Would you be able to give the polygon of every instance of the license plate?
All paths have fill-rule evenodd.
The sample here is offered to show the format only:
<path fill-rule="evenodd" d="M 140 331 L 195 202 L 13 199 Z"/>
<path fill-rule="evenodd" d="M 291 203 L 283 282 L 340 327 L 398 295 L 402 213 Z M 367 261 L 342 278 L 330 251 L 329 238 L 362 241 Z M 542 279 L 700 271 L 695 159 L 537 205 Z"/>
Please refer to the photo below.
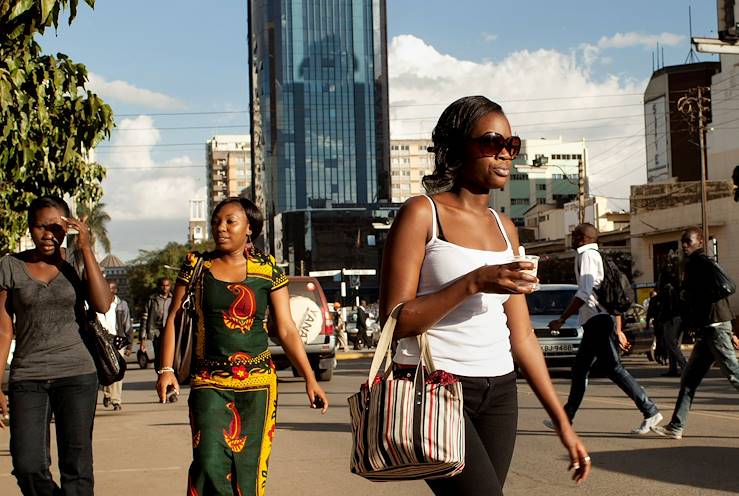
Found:
<path fill-rule="evenodd" d="M 542 352 L 546 353 L 549 352 L 573 352 L 573 344 L 556 344 L 550 345 L 542 344 L 541 347 Z"/>

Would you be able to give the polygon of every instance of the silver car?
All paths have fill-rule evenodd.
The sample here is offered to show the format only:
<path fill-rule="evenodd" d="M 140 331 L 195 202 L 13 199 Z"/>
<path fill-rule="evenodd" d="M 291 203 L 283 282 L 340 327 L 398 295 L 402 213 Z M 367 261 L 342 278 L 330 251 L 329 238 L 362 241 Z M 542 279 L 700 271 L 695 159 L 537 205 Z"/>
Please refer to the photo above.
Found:
<path fill-rule="evenodd" d="M 539 290 L 526 296 L 533 329 L 539 341 L 540 346 L 548 365 L 571 366 L 577 353 L 583 334 L 583 329 L 578 323 L 577 315 L 571 316 L 558 331 L 548 329 L 548 323 L 558 318 L 564 311 L 572 300 L 577 290 L 577 286 L 572 284 L 543 284 Z"/>

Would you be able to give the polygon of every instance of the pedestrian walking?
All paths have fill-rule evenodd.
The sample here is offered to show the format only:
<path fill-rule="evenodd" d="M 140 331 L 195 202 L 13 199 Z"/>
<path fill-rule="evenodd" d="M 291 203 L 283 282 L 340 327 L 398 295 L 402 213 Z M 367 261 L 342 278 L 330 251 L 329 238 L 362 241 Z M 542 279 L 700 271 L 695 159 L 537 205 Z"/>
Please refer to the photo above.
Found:
<path fill-rule="evenodd" d="M 0 363 L 6 363 L 14 331 L 16 346 L 10 370 L 9 397 L 13 412 L 9 419 L 10 431 L 10 450 L 15 478 L 23 495 L 49 495 L 54 494 L 93 495 L 93 461 L 92 436 L 98 386 L 96 369 L 91 352 L 91 336 L 85 326 L 86 303 L 95 311 L 103 313 L 108 310 L 112 297 L 92 251 L 88 227 L 84 222 L 71 217 L 68 205 L 60 197 L 44 196 L 32 200 L 27 213 L 30 234 L 35 247 L 22 253 L 6 255 L 0 261 Z M 66 250 L 61 246 L 71 228 L 78 232 L 76 247 L 81 253 L 85 274 L 82 278 L 66 260 Z M 53 479 L 50 469 L 50 424 L 54 417 L 61 488 Z M 0 391 L 0 428 L 8 421 L 8 401 Z"/>
<path fill-rule="evenodd" d="M 718 363 L 722 373 L 737 390 L 739 390 L 739 362 L 735 351 L 739 346 L 739 338 L 732 333 L 733 313 L 726 297 L 715 299 L 713 288 L 713 276 L 717 269 L 714 264 L 704 253 L 703 231 L 697 227 L 690 227 L 682 233 L 681 244 L 686 260 L 681 288 L 681 303 L 685 310 L 684 317 L 688 324 L 696 329 L 696 340 L 692 351 L 681 377 L 681 384 L 671 421 L 664 426 L 653 426 L 653 431 L 662 436 L 675 439 L 681 439 L 687 423 L 687 418 L 697 389 L 714 362 Z"/>
<path fill-rule="evenodd" d="M 356 316 L 356 322 L 357 334 L 355 340 L 354 349 L 359 350 L 366 348 L 370 348 L 370 344 L 367 332 L 367 319 L 371 316 L 367 310 L 367 300 L 362 299 L 359 306 L 357 307 Z"/>
<path fill-rule="evenodd" d="M 165 325 L 172 300 L 171 287 L 170 279 L 166 277 L 162 277 L 157 280 L 157 290 L 148 300 L 145 309 L 145 316 L 143 324 L 140 331 L 140 351 L 146 354 L 146 342 L 150 339 L 153 345 L 155 370 L 160 370 L 161 366 L 160 354 L 161 342 L 161 336 Z"/>
<path fill-rule="evenodd" d="M 101 323 L 111 334 L 127 338 L 128 343 L 126 347 L 119 350 L 122 356 L 127 357 L 131 354 L 133 329 L 128 305 L 126 301 L 119 298 L 117 294 L 118 286 L 115 281 L 109 281 L 109 288 L 113 298 L 111 305 L 108 311 L 104 313 L 98 313 L 98 319 Z M 123 379 L 112 384 L 103 387 L 103 406 L 106 407 L 112 406 L 114 411 L 120 411 L 122 408 L 122 401 Z"/>
<path fill-rule="evenodd" d="M 604 264 L 598 245 L 598 231 L 592 224 L 584 223 L 577 226 L 572 233 L 572 247 L 576 250 L 575 265 L 575 273 L 578 286 L 577 292 L 568 306 L 559 318 L 548 323 L 551 330 L 559 330 L 567 319 L 575 313 L 579 313 L 579 321 L 584 331 L 572 370 L 571 388 L 567 402 L 564 407 L 568 420 L 572 422 L 585 394 L 589 374 L 596 360 L 604 368 L 610 380 L 630 397 L 644 417 L 639 427 L 632 430 L 632 434 L 645 434 L 663 418 L 654 402 L 649 398 L 646 392 L 624 367 L 620 359 L 617 346 L 628 350 L 628 341 L 621 328 L 621 316 L 611 316 L 603 305 L 599 303 L 596 291 L 603 284 L 605 275 Z M 546 419 L 544 424 L 551 428 L 555 426 Z"/>
<path fill-rule="evenodd" d="M 521 140 L 511 135 L 510 125 L 499 105 L 480 95 L 458 99 L 444 110 L 433 132 L 434 171 L 422 180 L 429 195 L 414 197 L 405 202 L 391 228 L 385 245 L 380 288 L 380 314 L 383 322 L 397 304 L 401 304 L 394 336 L 398 341 L 394 359 L 397 376 L 412 376 L 419 360 L 418 334 L 426 333 L 436 368 L 458 376 L 463 388 L 465 432 L 465 468 L 461 473 L 449 478 L 425 481 L 436 495 L 500 495 L 509 469 L 516 437 L 518 407 L 513 355 L 545 408 L 560 426 L 560 439 L 567 449 L 574 480 L 586 480 L 590 470 L 590 457 L 569 423 L 551 383 L 539 344 L 533 333 L 524 294 L 532 291 L 537 278 L 522 271 L 533 269 L 533 263 L 512 261 L 519 248 L 517 231 L 510 219 L 488 207 L 490 191 L 506 186 Z"/>
<path fill-rule="evenodd" d="M 189 284 L 195 284 L 194 306 L 199 320 L 195 340 L 189 406 L 193 453 L 187 484 L 188 494 L 213 495 L 264 495 L 270 454 L 276 428 L 277 378 L 269 350 L 265 322 L 267 308 L 280 342 L 295 367 L 305 379 L 309 405 L 325 413 L 328 406 L 327 396 L 317 382 L 290 312 L 288 280 L 273 258 L 256 250 L 250 241 L 261 233 L 263 217 L 254 204 L 245 198 L 231 197 L 218 204 L 211 215 L 211 226 L 215 247 L 213 252 L 188 254 L 176 281 L 171 312 L 168 316 L 162 337 L 161 364 L 157 389 L 161 401 L 165 402 L 168 388 L 178 392 L 179 386 L 173 372 L 175 325 Z M 202 259 L 202 270 L 197 280 L 192 280 L 195 267 Z"/>
<path fill-rule="evenodd" d="M 344 310 L 341 305 L 340 301 L 336 300 L 333 304 L 333 313 L 334 331 L 340 348 L 348 352 L 348 343 L 346 329 L 346 321 L 344 315 Z"/>
<path fill-rule="evenodd" d="M 659 279 L 658 310 L 655 316 L 655 326 L 661 329 L 662 346 L 668 366 L 668 371 L 661 375 L 669 377 L 680 377 L 681 371 L 685 368 L 687 361 L 681 350 L 682 332 L 682 319 L 680 313 L 681 304 L 679 300 L 679 294 L 678 285 L 673 275 L 666 271 L 661 274 Z"/>

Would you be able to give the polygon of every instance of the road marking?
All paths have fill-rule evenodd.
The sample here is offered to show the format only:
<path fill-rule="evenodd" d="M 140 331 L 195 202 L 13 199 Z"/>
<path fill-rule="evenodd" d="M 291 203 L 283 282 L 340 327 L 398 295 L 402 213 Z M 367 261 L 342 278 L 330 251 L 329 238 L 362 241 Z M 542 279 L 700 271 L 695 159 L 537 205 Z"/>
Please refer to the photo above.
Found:
<path fill-rule="evenodd" d="M 739 414 L 721 414 L 708 411 L 691 410 L 689 415 L 696 415 L 725 420 L 739 420 Z M 595 402 L 623 406 L 633 405 L 633 402 L 620 400 L 615 400 L 599 398 L 585 397 L 583 401 Z M 559 396 L 567 396 L 558 391 Z"/>

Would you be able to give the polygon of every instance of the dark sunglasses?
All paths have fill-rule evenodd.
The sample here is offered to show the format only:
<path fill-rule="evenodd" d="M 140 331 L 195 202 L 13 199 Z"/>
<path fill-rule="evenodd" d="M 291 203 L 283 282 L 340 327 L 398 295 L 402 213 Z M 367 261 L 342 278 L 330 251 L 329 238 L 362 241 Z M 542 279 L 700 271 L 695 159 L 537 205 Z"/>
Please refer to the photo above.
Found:
<path fill-rule="evenodd" d="M 511 160 L 516 158 L 520 151 L 521 145 L 521 139 L 517 136 L 513 136 L 506 138 L 496 132 L 491 132 L 476 138 L 470 138 L 470 140 L 475 142 L 479 147 L 480 151 L 483 156 L 497 157 L 504 149 L 508 151 Z"/>

